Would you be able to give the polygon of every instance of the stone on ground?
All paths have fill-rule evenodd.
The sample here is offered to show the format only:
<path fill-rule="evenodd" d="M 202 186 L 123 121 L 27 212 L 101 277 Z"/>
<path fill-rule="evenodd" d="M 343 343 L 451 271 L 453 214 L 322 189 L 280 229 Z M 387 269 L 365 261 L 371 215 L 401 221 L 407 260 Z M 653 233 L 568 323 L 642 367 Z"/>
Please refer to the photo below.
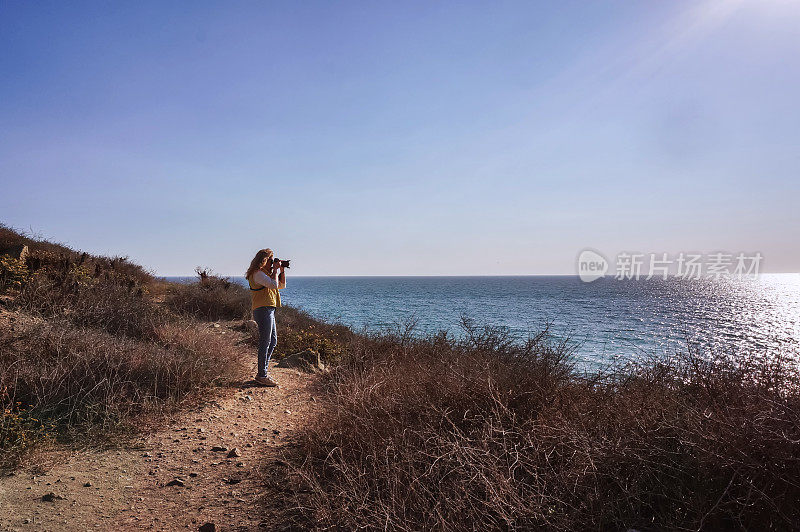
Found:
<path fill-rule="evenodd" d="M 321 360 L 318 352 L 311 350 L 305 350 L 300 352 L 288 355 L 281 360 L 277 365 L 277 367 L 286 368 L 294 368 L 308 373 L 312 373 L 316 371 L 323 371 L 325 367 Z"/>

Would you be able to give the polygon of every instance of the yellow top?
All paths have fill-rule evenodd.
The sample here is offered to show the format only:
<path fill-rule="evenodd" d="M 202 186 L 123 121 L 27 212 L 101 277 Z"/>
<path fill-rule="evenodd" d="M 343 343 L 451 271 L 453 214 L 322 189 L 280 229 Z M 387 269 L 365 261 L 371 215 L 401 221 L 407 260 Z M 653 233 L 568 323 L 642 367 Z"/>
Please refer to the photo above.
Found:
<path fill-rule="evenodd" d="M 254 310 L 260 307 L 281 307 L 281 302 L 279 289 L 260 285 L 254 282 L 252 278 L 254 275 L 248 278 L 248 281 L 251 292 L 252 309 Z"/>

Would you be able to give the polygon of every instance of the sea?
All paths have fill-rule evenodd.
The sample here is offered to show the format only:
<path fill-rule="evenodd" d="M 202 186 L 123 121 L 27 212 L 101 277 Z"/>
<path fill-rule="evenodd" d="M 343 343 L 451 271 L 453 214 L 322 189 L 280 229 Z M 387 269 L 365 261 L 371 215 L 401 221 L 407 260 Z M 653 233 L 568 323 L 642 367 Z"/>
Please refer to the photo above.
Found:
<path fill-rule="evenodd" d="M 590 283 L 582 282 L 577 276 L 415 277 L 295 277 L 288 275 L 287 288 L 281 292 L 284 303 L 304 310 L 321 319 L 345 324 L 356 330 L 377 332 L 393 330 L 416 321 L 415 334 L 424 335 L 445 331 L 454 336 L 463 335 L 462 316 L 479 325 L 505 328 L 515 338 L 524 339 L 548 326 L 555 340 L 569 339 L 577 362 L 592 366 L 645 357 L 668 356 L 691 349 L 710 355 L 739 356 L 745 352 L 798 358 L 800 351 L 800 274 L 763 274 L 754 279 L 680 279 L 622 280 L 606 277 Z M 167 279 L 185 282 L 193 278 L 181 277 Z M 246 285 L 244 278 L 232 277 L 233 281 Z"/>

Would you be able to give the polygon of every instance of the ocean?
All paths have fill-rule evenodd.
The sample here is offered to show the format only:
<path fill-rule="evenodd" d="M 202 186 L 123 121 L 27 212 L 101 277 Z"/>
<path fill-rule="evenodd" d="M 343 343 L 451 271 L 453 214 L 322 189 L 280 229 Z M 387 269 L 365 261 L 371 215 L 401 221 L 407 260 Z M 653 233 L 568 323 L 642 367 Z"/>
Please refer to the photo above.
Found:
<path fill-rule="evenodd" d="M 606 277 L 587 284 L 573 276 L 423 277 L 292 277 L 289 272 L 286 289 L 282 293 L 283 303 L 303 309 L 316 317 L 345 324 L 357 330 L 377 331 L 390 329 L 409 320 L 417 320 L 417 334 L 429 334 L 444 330 L 459 336 L 461 316 L 467 316 L 479 324 L 504 327 L 521 339 L 549 325 L 555 338 L 568 338 L 574 343 L 576 359 L 591 365 L 644 356 L 664 356 L 696 347 L 706 353 L 733 355 L 749 352 L 796 356 L 800 353 L 800 274 L 765 274 L 756 279 L 688 280 L 684 279 L 620 280 Z M 235 281 L 246 284 L 245 279 L 233 277 Z"/>

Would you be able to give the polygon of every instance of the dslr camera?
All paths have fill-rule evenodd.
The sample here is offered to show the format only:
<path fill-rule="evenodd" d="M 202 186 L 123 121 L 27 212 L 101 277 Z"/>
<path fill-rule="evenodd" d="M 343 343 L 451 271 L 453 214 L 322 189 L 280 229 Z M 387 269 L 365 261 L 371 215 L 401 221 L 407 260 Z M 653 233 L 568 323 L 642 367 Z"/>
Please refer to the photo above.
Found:
<path fill-rule="evenodd" d="M 277 258 L 272 258 L 274 259 L 271 259 L 273 267 L 277 267 L 279 266 L 285 268 L 290 268 L 290 259 L 285 260 L 281 260 Z"/>

